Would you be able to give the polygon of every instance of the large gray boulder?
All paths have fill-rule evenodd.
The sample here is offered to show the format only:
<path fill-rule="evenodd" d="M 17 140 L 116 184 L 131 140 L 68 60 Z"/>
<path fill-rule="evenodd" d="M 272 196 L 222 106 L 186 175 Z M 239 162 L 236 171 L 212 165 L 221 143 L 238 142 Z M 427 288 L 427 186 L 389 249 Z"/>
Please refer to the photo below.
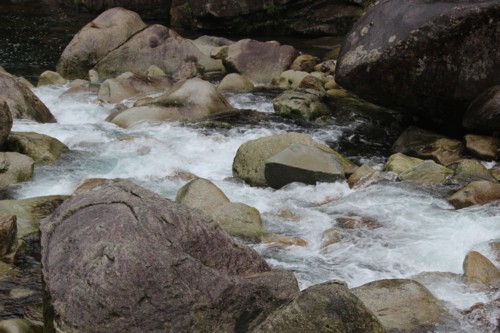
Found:
<path fill-rule="evenodd" d="M 298 292 L 297 282 L 291 272 L 271 270 L 264 260 L 253 250 L 232 240 L 217 224 L 208 220 L 199 212 L 170 201 L 127 181 L 115 181 L 80 193 L 67 200 L 49 217 L 41 222 L 42 265 L 46 296 L 52 306 L 53 316 L 46 316 L 45 332 L 63 331 L 68 333 L 77 332 L 246 332 L 265 318 L 272 310 L 293 298 Z"/>
<path fill-rule="evenodd" d="M 342 166 L 344 170 L 355 166 L 353 163 L 346 159 L 326 145 L 321 144 L 305 134 L 292 132 L 288 132 L 270 136 L 246 142 L 239 147 L 237 152 L 233 161 L 233 175 L 242 179 L 251 185 L 256 186 L 267 186 L 265 172 L 266 162 L 272 157 L 292 145 L 297 144 L 309 146 L 318 148 L 327 153 L 335 156 Z"/>
<path fill-rule="evenodd" d="M 376 317 L 354 294 L 350 292 L 345 283 L 335 281 L 331 281 L 313 286 L 305 290 L 291 302 L 275 311 L 259 326 L 251 333 L 268 333 L 272 332 L 289 333 L 304 333 L 308 332 L 323 333 L 385 333 L 386 331 L 380 322 Z"/>
<path fill-rule="evenodd" d="M 443 303 L 433 296 L 428 289 L 418 282 L 412 280 L 402 279 L 390 279 L 371 282 L 351 290 L 379 319 L 388 332 L 400 332 L 409 333 L 432 332 L 435 327 L 447 323 L 450 317 Z"/>
<path fill-rule="evenodd" d="M 413 1 L 383 0 L 376 2 L 354 26 L 344 40 L 337 64 L 336 80 L 341 86 L 374 103 L 389 107 L 402 109 L 418 116 L 429 123 L 439 126 L 443 131 L 458 132 L 462 126 L 462 118 L 468 106 L 477 96 L 490 87 L 500 83 L 500 59 L 498 52 L 500 41 L 498 34 L 500 27 L 500 3 L 496 0 L 471 1 L 467 0 L 449 1 L 439 1 L 417 0 Z"/>
<path fill-rule="evenodd" d="M 51 123 L 56 122 L 55 118 L 44 104 L 26 85 L 20 82 L 18 78 L 7 73 L 0 73 L 0 105 L 7 103 L 9 109 L 12 114 L 12 119 L 25 119 L 32 120 L 43 123 Z"/>
<path fill-rule="evenodd" d="M 57 65 L 57 72 L 61 74 L 64 78 L 71 79 L 85 78 L 89 70 L 93 68 L 97 62 L 113 50 L 124 44 L 127 40 L 138 32 L 146 28 L 146 24 L 141 19 L 137 13 L 118 7 L 107 10 L 101 14 L 91 22 L 84 26 L 74 37 L 71 42 L 67 45 L 60 58 Z"/>
<path fill-rule="evenodd" d="M 463 118 L 463 126 L 468 130 L 478 133 L 484 133 L 491 134 L 500 132 L 500 85 L 496 85 L 481 93 L 469 106 Z"/>
<path fill-rule="evenodd" d="M 115 77 L 124 72 L 143 73 L 152 65 L 157 66 L 168 75 L 173 75 L 182 68 L 184 64 L 191 63 L 200 66 L 202 71 L 223 71 L 221 62 L 211 58 L 198 49 L 192 40 L 186 39 L 182 37 L 173 30 L 158 24 L 154 24 L 139 32 L 117 48 L 109 52 L 99 60 L 94 68 L 98 73 L 100 78 L 106 78 Z"/>
<path fill-rule="evenodd" d="M 199 121 L 231 114 L 236 114 L 238 111 L 231 106 L 224 96 L 222 96 L 212 84 L 206 81 L 196 78 L 185 81 L 181 81 L 174 85 L 170 90 L 156 98 L 147 98 L 136 102 L 132 108 L 122 110 L 116 113 L 112 113 L 106 120 L 125 128 L 143 122 L 183 121 L 188 122 Z"/>
<path fill-rule="evenodd" d="M 290 67 L 293 61 L 299 54 L 295 48 L 289 45 L 281 45 L 275 42 L 265 42 L 249 39 L 243 39 L 227 47 L 227 51 L 223 58 L 224 66 L 229 70 L 242 74 L 256 83 L 269 85 L 274 80 L 278 81 L 281 73 Z"/>

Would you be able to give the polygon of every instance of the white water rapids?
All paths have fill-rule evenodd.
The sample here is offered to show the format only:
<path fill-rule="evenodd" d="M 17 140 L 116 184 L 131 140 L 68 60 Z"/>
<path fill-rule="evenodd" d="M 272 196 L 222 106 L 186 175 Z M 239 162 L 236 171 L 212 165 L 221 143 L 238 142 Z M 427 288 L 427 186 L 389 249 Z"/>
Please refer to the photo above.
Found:
<path fill-rule="evenodd" d="M 213 181 L 233 202 L 242 202 L 255 207 L 261 212 L 266 231 L 301 238 L 307 242 L 306 246 L 279 247 L 267 244 L 251 244 L 273 267 L 294 271 L 302 289 L 318 283 L 333 279 L 345 280 L 350 288 L 375 280 L 390 278 L 417 278 L 437 297 L 442 300 L 459 321 L 453 332 L 476 332 L 477 328 L 464 321 L 460 312 L 479 302 L 487 303 L 500 297 L 500 292 L 476 289 L 463 283 L 459 276 L 464 258 L 469 251 L 477 250 L 498 265 L 498 261 L 488 243 L 500 239 L 500 207 L 498 203 L 455 211 L 440 194 L 393 182 L 388 182 L 350 190 L 347 183 L 323 183 L 316 185 L 291 184 L 282 189 L 254 188 L 232 177 L 232 161 L 239 146 L 244 142 L 283 131 L 283 127 L 237 127 L 227 130 L 198 129 L 173 123 L 145 124 L 129 129 L 122 129 L 104 121 L 113 105 L 99 105 L 94 98 L 60 97 L 65 87 L 43 87 L 34 90 L 58 120 L 57 124 L 43 124 L 15 121 L 13 131 L 31 131 L 49 135 L 65 143 L 71 150 L 55 165 L 37 167 L 32 181 L 23 184 L 14 192 L 18 199 L 53 194 L 71 194 L 81 181 L 88 178 L 127 178 L 170 199 L 175 199 L 176 191 L 187 182 L 177 175 L 181 172 L 188 172 Z M 366 217 L 377 222 L 378 228 L 342 229 L 342 240 L 325 248 L 320 248 L 322 232 L 335 226 L 337 218 L 348 215 Z M 236 107 L 254 109 L 263 112 L 272 112 L 271 100 L 247 94 L 231 97 L 230 102 Z M 317 141 L 334 140 L 342 133 L 342 127 L 308 131 Z M 498 308 L 487 315 L 493 323 L 500 315 Z M 421 274 L 425 272 L 448 272 L 453 274 Z"/>

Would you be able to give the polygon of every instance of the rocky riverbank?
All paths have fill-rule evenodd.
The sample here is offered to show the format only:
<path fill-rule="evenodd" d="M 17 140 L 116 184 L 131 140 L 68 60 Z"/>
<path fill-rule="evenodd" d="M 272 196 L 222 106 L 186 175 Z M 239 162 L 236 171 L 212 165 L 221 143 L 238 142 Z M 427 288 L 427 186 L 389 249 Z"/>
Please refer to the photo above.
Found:
<path fill-rule="evenodd" d="M 201 331 L 256 332 L 411 332 L 456 329 L 457 319 L 436 296 L 421 284 L 429 276 L 375 281 L 351 290 L 341 281 L 331 281 L 299 291 L 295 278 L 290 271 L 272 269 L 247 243 L 271 242 L 281 247 L 306 245 L 305 240 L 270 234 L 263 226 L 261 213 L 253 206 L 230 201 L 224 192 L 209 180 L 187 173 L 181 177 L 191 181 L 179 189 L 175 203 L 126 180 L 88 179 L 68 198 L 64 196 L 0 201 L 2 216 L 0 227 L 1 281 L 11 281 L 21 263 L 33 259 L 42 261 L 44 286 L 44 312 L 12 320 L 0 321 L 0 327 L 12 331 L 36 332 L 43 325 L 46 332 L 158 331 L 181 332 Z M 413 126 L 406 128 L 408 118 L 366 102 L 336 84 L 335 74 L 342 83 L 347 51 L 356 44 L 345 43 L 338 64 L 335 59 L 320 59 L 300 52 L 292 46 L 246 39 L 235 41 L 207 36 L 191 40 L 162 25 L 146 25 L 136 13 L 121 8 L 109 9 L 84 27 L 66 47 L 55 70 L 41 74 L 38 85 L 66 85 L 67 91 L 60 97 L 76 96 L 116 105 L 105 121 L 128 130 L 145 123 L 182 122 L 185 126 L 221 128 L 236 126 L 249 112 L 235 108 L 227 99 L 230 92 L 278 91 L 273 101 L 274 115 L 252 115 L 257 124 L 275 117 L 301 128 L 320 127 L 361 115 L 370 115 L 387 136 L 399 135 L 381 166 L 372 166 L 347 157 L 303 133 L 292 132 L 266 136 L 241 144 L 232 163 L 233 178 L 254 187 L 279 189 L 296 182 L 308 184 L 347 182 L 353 189 L 391 182 L 407 183 L 417 188 L 444 193 L 457 212 L 467 206 L 488 204 L 500 200 L 499 141 L 494 123 L 499 95 L 491 92 L 469 98 L 468 119 L 481 118 L 493 128 L 486 132 L 470 126 L 465 137 L 450 137 Z M 55 122 L 53 115 L 31 91 L 27 82 L 3 71 L 0 75 L 3 162 L 0 173 L 2 189 L 31 178 L 32 170 L 46 163 L 54 163 L 69 150 L 59 140 L 33 133 L 10 132 L 14 121 Z M 500 286 L 500 272 L 495 263 L 473 250 L 464 258 L 463 273 L 457 279 L 493 294 Z M 381 222 L 362 216 L 341 217 L 323 236 L 324 249 L 342 239 L 341 229 L 368 230 L 379 228 Z M 499 323 L 487 318 L 499 300 L 493 298 L 489 303 L 475 305 L 463 315 L 480 328 L 494 332 Z M 498 240 L 493 236 L 489 245 L 498 258 Z M 485 12 L 497 10 L 499 6 L 484 0 Z M 463 132 L 462 124 L 448 123 L 457 127 L 442 132 Z M 41 251 L 30 249 L 37 243 L 40 225 Z M 371 9 L 375 12 L 391 1 L 383 1 Z M 498 85 L 493 77 L 488 84 Z"/>

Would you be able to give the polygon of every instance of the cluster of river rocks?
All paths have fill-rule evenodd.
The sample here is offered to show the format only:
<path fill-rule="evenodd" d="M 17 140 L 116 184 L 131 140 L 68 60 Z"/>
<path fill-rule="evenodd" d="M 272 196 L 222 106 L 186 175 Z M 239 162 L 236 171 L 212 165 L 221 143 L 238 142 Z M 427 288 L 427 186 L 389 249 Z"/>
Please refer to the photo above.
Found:
<path fill-rule="evenodd" d="M 332 281 L 300 291 L 292 272 L 272 270 L 258 254 L 230 236 L 257 242 L 271 239 L 285 245 L 303 245 L 305 241 L 268 236 L 264 231 L 259 211 L 245 204 L 230 202 L 224 193 L 208 180 L 195 178 L 179 190 L 174 203 L 127 181 L 95 179 L 85 181 L 70 197 L 58 196 L 0 201 L 0 256 L 4 267 L 26 254 L 28 239 L 40 230 L 44 288 L 44 324 L 45 332 L 102 332 L 106 331 L 157 332 L 415 332 L 455 324 L 443 304 L 415 280 L 378 280 L 350 291 L 342 282 Z M 78 33 L 63 52 L 55 72 L 47 71 L 40 76 L 39 84 L 68 84 L 65 95 L 85 92 L 97 95 L 99 101 L 117 105 L 106 120 L 125 128 L 144 122 L 224 120 L 238 115 L 240 111 L 231 106 L 224 95 L 229 92 L 250 92 L 262 86 L 274 86 L 284 91 L 272 101 L 276 114 L 306 124 L 327 122 L 331 113 L 329 105 L 351 95 L 335 83 L 336 62 L 333 58 L 319 61 L 313 56 L 301 54 L 291 46 L 245 39 L 235 42 L 226 39 L 205 36 L 194 40 L 185 39 L 169 28 L 157 24 L 147 26 L 136 13 L 115 7 L 101 14 Z M 487 169 L 481 161 L 499 161 L 500 139 L 496 136 L 469 134 L 459 140 L 410 126 L 394 144 L 392 154 L 380 171 L 366 165 L 358 166 L 330 148 L 301 133 L 285 133 L 246 142 L 238 150 L 233 162 L 233 174 L 253 186 L 268 186 L 276 189 L 296 181 L 309 184 L 347 180 L 351 187 L 364 186 L 383 181 L 401 181 L 423 186 L 448 187 L 454 191 L 447 199 L 456 209 L 500 200 L 500 170 L 497 166 Z M 28 180 L 37 164 L 55 162 L 68 148 L 59 141 L 39 134 L 11 132 L 13 118 L 45 122 L 55 122 L 51 113 L 31 91 L 28 82 L 0 71 L 0 167 L 0 188 Z M 464 279 L 480 288 L 499 288 L 500 270 L 478 252 L 471 252 L 464 260 Z M 9 331 L 36 332 L 41 327 L 23 320 L 0 321 L 0 328 Z M 498 93 L 473 103 L 478 108 L 498 105 Z M 471 318 L 478 318 L 484 309 L 495 304 L 477 305 L 468 312 Z M 324 242 L 334 242 L 335 234 L 327 231 Z M 368 224 L 362 219 L 344 223 L 362 226 Z M 491 245 L 498 253 L 499 243 Z"/>

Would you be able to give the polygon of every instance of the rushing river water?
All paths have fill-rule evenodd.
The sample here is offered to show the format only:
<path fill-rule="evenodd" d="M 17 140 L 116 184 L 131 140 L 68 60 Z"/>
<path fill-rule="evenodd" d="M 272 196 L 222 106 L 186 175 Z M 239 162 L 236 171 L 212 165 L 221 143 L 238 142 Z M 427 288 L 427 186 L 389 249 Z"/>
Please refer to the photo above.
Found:
<path fill-rule="evenodd" d="M 301 238 L 307 242 L 305 246 L 278 246 L 271 244 L 251 244 L 273 267 L 294 271 L 302 289 L 327 280 L 338 279 L 346 281 L 351 288 L 375 280 L 390 278 L 414 278 L 420 281 L 437 297 L 442 300 L 457 320 L 456 325 L 441 332 L 478 332 L 479 328 L 465 319 L 461 312 L 480 302 L 488 303 L 500 297 L 499 290 L 480 290 L 465 284 L 460 277 L 464 258 L 469 251 L 478 250 L 498 266 L 499 262 L 488 243 L 500 239 L 500 203 L 455 210 L 449 205 L 443 192 L 389 181 L 350 190 L 346 182 L 322 183 L 315 185 L 291 184 L 279 190 L 251 187 L 232 176 L 232 162 L 238 147 L 244 142 L 284 131 L 304 131 L 320 142 L 328 143 L 359 163 L 364 161 L 379 169 L 388 156 L 389 138 L 363 139 L 364 120 L 321 127 L 302 128 L 289 123 L 267 122 L 256 125 L 240 125 L 229 128 L 211 129 L 174 123 L 144 124 L 123 130 L 104 120 L 114 105 L 98 104 L 94 95 L 61 96 L 67 87 L 54 86 L 34 89 L 59 122 L 52 125 L 15 120 L 13 131 L 30 131 L 50 135 L 65 143 L 71 149 L 58 164 L 36 167 L 33 180 L 17 187 L 12 194 L 17 199 L 54 194 L 70 194 L 84 180 L 90 178 L 124 178 L 129 179 L 170 199 L 174 199 L 178 189 L 187 182 L 183 175 L 188 173 L 211 180 L 234 202 L 241 202 L 255 207 L 261 212 L 266 232 Z M 234 107 L 272 113 L 272 95 L 259 93 L 229 95 L 229 100 Z M 369 227 L 355 228 L 340 227 L 340 218 L 348 216 L 361 217 L 373 222 Z M 341 236 L 341 241 L 325 247 L 321 246 L 323 232 L 336 226 Z M 492 308 L 485 315 L 493 324 L 500 316 L 500 309 Z M 350 146 L 349 139 L 356 139 Z M 12 74 L 23 74 L 24 70 Z"/>

